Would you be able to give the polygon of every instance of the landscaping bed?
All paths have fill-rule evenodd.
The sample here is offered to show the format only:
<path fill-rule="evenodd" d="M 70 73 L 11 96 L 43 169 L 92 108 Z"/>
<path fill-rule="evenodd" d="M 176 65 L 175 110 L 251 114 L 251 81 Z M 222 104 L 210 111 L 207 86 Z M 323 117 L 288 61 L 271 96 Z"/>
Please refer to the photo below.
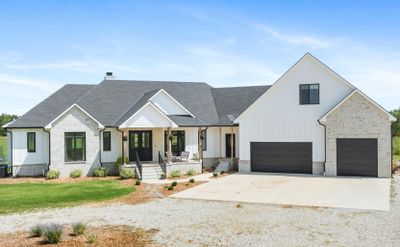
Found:
<path fill-rule="evenodd" d="M 159 230 L 153 229 L 147 231 L 140 229 L 136 229 L 126 226 L 103 227 L 95 228 L 91 227 L 86 229 L 85 233 L 79 236 L 75 236 L 71 226 L 65 226 L 65 227 L 61 236 L 61 241 L 57 244 L 53 244 L 50 246 L 71 246 L 75 247 L 92 246 L 136 246 L 140 247 L 149 246 L 155 246 L 152 237 Z M 17 233 L 5 234 L 0 235 L 0 240 L 1 246 L 38 246 L 49 245 L 43 237 L 32 237 L 30 232 L 15 232 Z"/>
<path fill-rule="evenodd" d="M 188 182 L 181 182 L 176 184 L 178 185 L 174 186 L 173 185 L 173 190 L 168 190 L 169 184 L 167 185 L 163 185 L 160 187 L 162 195 L 167 196 L 183 191 L 187 189 L 192 188 L 201 184 L 206 183 L 206 181 L 196 181 L 192 183 Z"/>

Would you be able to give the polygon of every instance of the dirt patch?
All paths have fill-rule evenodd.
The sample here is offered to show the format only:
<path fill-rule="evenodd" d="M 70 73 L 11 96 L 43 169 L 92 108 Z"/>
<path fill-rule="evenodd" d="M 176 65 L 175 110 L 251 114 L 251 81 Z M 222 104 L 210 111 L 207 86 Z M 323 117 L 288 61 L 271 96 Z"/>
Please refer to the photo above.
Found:
<path fill-rule="evenodd" d="M 147 246 L 157 246 L 152 239 L 154 235 L 159 230 L 153 229 L 147 231 L 140 229 L 134 229 L 128 226 L 120 226 L 92 228 L 87 229 L 84 235 L 78 236 L 72 235 L 72 226 L 68 226 L 64 228 L 61 243 L 50 245 L 45 242 L 43 237 L 30 237 L 29 232 L 19 232 L 8 234 L 4 234 L 0 235 L 0 240 L 1 246 L 25 246 L 29 247 L 34 246 L 70 246 L 74 247 L 93 246 L 136 246 L 142 247 Z M 96 235 L 96 241 L 92 244 L 87 241 L 90 235 Z"/>
<path fill-rule="evenodd" d="M 160 187 L 161 193 L 165 196 L 169 196 L 176 193 L 183 191 L 187 189 L 192 188 L 201 184 L 206 183 L 206 181 L 197 181 L 193 183 L 185 182 L 178 183 L 174 188 L 173 190 L 169 190 L 166 188 L 172 184 L 162 185 Z"/>

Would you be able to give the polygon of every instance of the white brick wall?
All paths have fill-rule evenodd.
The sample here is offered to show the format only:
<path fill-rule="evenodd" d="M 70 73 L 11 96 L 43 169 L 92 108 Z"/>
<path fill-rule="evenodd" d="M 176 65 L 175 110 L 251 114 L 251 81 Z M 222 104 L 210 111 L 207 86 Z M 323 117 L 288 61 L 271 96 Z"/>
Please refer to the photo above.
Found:
<path fill-rule="evenodd" d="M 76 107 L 74 107 L 54 123 L 50 132 L 51 134 L 51 162 L 50 169 L 58 170 L 61 172 L 60 177 L 68 177 L 71 171 L 77 169 L 82 170 L 82 176 L 92 175 L 94 169 L 100 166 L 99 159 L 99 131 L 97 123 L 95 122 L 88 116 Z M 86 132 L 86 161 L 69 163 L 65 162 L 65 143 L 64 136 L 65 132 Z"/>
<path fill-rule="evenodd" d="M 391 177 L 391 123 L 388 118 L 388 116 L 364 97 L 358 93 L 355 93 L 345 102 L 327 117 L 326 130 L 326 146 L 327 150 L 326 159 L 326 175 L 331 176 L 336 176 L 336 138 L 378 138 L 378 177 Z"/>

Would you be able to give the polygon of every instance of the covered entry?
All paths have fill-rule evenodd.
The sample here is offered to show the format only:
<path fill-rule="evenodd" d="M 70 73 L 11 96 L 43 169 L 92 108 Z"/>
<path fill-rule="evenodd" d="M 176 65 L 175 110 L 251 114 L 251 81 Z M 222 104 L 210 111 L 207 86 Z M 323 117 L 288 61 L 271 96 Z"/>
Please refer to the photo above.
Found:
<path fill-rule="evenodd" d="M 294 173 L 301 173 L 312 174 L 312 142 L 251 142 L 251 171 L 258 172 Z"/>
<path fill-rule="evenodd" d="M 361 176 L 378 177 L 378 166 L 377 143 L 377 138 L 337 138 L 337 176 Z"/>

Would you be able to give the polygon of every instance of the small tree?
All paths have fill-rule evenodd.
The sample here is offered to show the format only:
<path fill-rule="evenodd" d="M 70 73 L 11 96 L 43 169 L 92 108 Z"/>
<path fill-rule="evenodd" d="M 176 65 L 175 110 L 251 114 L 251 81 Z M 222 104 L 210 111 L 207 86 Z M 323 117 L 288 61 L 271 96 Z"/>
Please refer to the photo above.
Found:
<path fill-rule="evenodd" d="M 397 109 L 395 109 L 389 112 L 393 115 L 393 116 L 397 118 L 397 121 L 392 124 L 392 135 L 395 136 L 400 136 L 400 107 Z"/>

